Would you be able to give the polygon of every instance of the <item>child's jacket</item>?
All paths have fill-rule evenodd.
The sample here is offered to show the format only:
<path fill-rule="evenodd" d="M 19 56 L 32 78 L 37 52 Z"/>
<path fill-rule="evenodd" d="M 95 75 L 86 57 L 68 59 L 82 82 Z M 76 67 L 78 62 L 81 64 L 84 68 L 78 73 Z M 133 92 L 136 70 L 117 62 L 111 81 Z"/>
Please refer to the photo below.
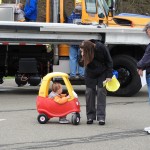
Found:
<path fill-rule="evenodd" d="M 64 96 L 66 96 L 66 94 L 60 94 L 60 95 L 52 91 L 49 95 L 49 97 L 54 99 L 54 101 L 60 104 L 63 104 L 67 102 L 68 100 L 68 98 Z"/>

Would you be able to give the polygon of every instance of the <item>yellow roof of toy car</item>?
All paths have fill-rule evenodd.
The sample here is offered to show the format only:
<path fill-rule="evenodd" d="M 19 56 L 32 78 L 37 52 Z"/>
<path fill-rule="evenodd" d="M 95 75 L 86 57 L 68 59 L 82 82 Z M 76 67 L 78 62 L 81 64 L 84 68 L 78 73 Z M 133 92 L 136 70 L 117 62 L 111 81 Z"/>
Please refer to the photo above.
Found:
<path fill-rule="evenodd" d="M 59 77 L 61 77 L 63 79 L 69 94 L 71 98 L 69 99 L 71 100 L 75 98 L 75 96 L 73 94 L 74 91 L 70 82 L 68 78 L 69 78 L 68 74 L 61 72 L 52 72 L 54 73 L 49 73 L 45 76 L 43 78 L 39 91 L 39 96 L 43 97 L 47 97 L 49 93 L 48 94 L 50 86 L 50 81 L 52 81 L 52 78 Z"/>

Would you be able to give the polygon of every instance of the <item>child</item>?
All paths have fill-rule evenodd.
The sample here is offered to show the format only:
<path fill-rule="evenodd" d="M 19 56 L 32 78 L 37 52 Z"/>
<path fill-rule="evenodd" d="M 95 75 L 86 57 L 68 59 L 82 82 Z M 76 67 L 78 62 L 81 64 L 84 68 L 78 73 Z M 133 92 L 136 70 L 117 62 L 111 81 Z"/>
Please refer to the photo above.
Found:
<path fill-rule="evenodd" d="M 15 8 L 16 20 L 16 21 L 23 22 L 25 21 L 25 14 L 23 10 L 24 9 L 24 5 L 22 3 L 18 3 Z"/>
<path fill-rule="evenodd" d="M 52 84 L 52 91 L 49 95 L 49 97 L 54 99 L 54 101 L 60 104 L 63 104 L 67 102 L 70 97 L 69 94 L 67 97 L 66 94 L 62 94 L 62 85 L 59 83 L 56 82 Z M 64 124 L 70 123 L 69 122 L 66 118 L 66 116 L 62 117 L 59 118 L 59 123 Z"/>

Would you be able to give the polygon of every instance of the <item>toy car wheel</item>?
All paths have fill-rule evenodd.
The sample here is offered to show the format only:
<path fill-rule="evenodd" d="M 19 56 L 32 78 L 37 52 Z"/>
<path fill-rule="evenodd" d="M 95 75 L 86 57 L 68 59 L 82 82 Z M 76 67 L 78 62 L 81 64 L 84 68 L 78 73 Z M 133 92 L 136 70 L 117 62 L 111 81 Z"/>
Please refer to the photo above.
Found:
<path fill-rule="evenodd" d="M 80 114 L 78 113 L 73 113 L 72 116 L 71 121 L 73 125 L 78 125 L 80 122 Z"/>
<path fill-rule="evenodd" d="M 45 114 L 41 114 L 37 116 L 39 117 L 37 119 L 40 124 L 44 124 L 47 123 L 48 119 L 49 120 L 47 116 Z"/>

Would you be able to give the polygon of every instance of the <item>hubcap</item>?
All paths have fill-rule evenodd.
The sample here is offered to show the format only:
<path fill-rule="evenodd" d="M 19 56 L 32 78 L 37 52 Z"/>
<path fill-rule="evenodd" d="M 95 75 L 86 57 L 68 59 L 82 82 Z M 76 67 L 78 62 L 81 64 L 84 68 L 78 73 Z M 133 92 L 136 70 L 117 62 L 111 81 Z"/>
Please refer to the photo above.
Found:
<path fill-rule="evenodd" d="M 42 122 L 45 121 L 45 117 L 43 115 L 40 119 Z"/>
<path fill-rule="evenodd" d="M 118 79 L 120 83 L 120 84 L 122 87 L 128 85 L 128 84 L 131 80 L 132 79 L 130 71 L 127 69 L 122 67 L 122 68 L 117 69 L 118 73 Z"/>

